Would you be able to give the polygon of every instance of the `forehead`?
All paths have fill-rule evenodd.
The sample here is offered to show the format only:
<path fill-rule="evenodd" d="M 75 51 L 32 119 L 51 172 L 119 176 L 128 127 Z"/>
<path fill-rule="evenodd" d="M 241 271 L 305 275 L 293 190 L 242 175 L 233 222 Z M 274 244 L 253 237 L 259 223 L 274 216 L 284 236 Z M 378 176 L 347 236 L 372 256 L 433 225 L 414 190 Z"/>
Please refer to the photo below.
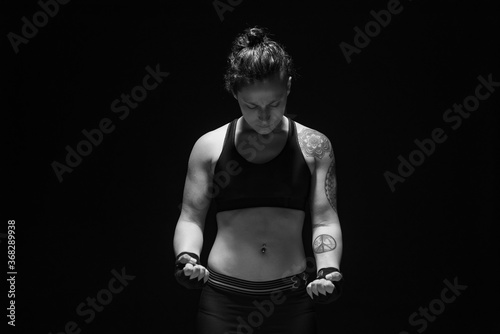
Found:
<path fill-rule="evenodd" d="M 278 74 L 260 81 L 256 81 L 253 83 L 242 87 L 238 93 L 238 96 L 247 102 L 259 102 L 271 100 L 275 100 L 281 98 L 287 92 L 287 88 L 286 81 Z"/>

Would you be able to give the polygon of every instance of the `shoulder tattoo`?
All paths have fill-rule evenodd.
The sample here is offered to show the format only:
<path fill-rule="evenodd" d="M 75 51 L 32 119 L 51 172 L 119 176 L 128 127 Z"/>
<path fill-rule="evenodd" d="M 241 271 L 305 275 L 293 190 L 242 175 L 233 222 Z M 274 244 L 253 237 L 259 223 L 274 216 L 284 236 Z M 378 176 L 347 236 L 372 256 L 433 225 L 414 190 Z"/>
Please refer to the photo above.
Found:
<path fill-rule="evenodd" d="M 308 128 L 304 128 L 298 133 L 298 138 L 299 144 L 301 148 L 306 154 L 306 155 L 321 159 L 325 154 L 329 154 L 330 157 L 333 157 L 333 151 L 330 142 L 326 136 L 317 131 Z"/>

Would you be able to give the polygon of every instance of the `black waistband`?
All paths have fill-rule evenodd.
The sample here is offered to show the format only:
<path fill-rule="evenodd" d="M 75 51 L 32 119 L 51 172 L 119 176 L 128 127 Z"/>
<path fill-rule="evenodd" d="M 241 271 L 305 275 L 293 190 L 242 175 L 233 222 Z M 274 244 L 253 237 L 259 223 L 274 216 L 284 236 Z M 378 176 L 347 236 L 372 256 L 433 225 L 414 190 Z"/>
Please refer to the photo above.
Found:
<path fill-rule="evenodd" d="M 268 281 L 250 281 L 225 275 L 214 271 L 210 268 L 206 268 L 210 271 L 208 282 L 209 285 L 223 290 L 252 295 L 264 295 L 284 291 L 290 291 L 295 290 L 303 286 L 307 283 L 308 274 L 304 271 L 302 273 Z"/>

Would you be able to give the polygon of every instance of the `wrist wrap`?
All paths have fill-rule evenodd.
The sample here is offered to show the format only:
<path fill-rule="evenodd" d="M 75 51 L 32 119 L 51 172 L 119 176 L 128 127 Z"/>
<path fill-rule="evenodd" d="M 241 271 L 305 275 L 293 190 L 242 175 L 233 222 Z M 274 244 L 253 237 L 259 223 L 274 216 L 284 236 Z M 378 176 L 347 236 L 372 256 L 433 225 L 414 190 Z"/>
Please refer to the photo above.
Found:
<path fill-rule="evenodd" d="M 335 287 L 334 291 L 325 295 L 320 294 L 317 296 L 313 294 L 313 302 L 320 304 L 327 304 L 332 302 L 338 299 L 342 293 L 343 277 L 338 281 L 331 281 Z M 338 272 L 342 275 L 338 269 L 334 267 L 328 267 L 326 268 L 321 268 L 318 272 L 317 279 L 326 279 L 327 275 L 334 272 Z"/>
<path fill-rule="evenodd" d="M 198 277 L 191 279 L 185 275 L 183 270 L 186 263 L 181 262 L 180 258 L 185 254 L 186 254 L 195 259 L 196 259 L 196 264 L 200 264 L 200 260 L 198 255 L 193 253 L 187 252 L 181 252 L 176 258 L 175 266 L 174 275 L 178 283 L 188 289 L 201 289 L 204 284 L 204 279 L 198 280 Z"/>

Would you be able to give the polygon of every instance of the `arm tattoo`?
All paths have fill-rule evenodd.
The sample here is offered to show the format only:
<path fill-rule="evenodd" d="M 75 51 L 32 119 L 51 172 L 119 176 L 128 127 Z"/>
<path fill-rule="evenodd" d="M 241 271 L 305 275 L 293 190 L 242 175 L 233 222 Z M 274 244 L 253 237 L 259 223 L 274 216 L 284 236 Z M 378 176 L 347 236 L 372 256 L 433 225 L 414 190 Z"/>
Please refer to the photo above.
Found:
<path fill-rule="evenodd" d="M 335 240 L 332 236 L 326 234 L 322 234 L 315 238 L 313 242 L 313 247 L 314 253 L 322 253 L 332 251 L 336 248 L 337 244 Z"/>
<path fill-rule="evenodd" d="M 333 157 L 333 151 L 330 142 L 326 136 L 317 131 L 310 129 L 303 128 L 298 135 L 299 144 L 301 148 L 306 154 L 306 155 L 316 157 L 320 159 L 328 152 L 330 157 Z"/>
<path fill-rule="evenodd" d="M 335 172 L 335 160 L 332 160 L 327 173 L 326 175 L 325 184 L 325 190 L 326 196 L 331 206 L 336 213 L 337 211 L 337 184 Z"/>

